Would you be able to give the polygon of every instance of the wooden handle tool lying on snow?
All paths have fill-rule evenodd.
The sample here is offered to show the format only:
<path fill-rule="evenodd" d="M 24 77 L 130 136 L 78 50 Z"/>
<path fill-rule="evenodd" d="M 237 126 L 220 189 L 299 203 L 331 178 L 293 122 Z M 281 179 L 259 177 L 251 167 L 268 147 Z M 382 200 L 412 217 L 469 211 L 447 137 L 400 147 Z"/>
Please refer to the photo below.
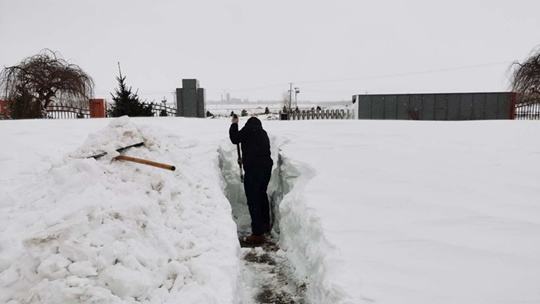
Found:
<path fill-rule="evenodd" d="M 156 167 L 168 170 L 175 171 L 175 166 L 156 162 L 144 159 L 127 156 L 123 155 L 120 155 L 113 158 L 115 160 L 121 160 L 133 162 L 137 163 Z M 119 152 L 119 153 L 133 147 L 139 147 L 144 145 L 144 142 L 140 142 L 135 144 L 120 148 L 115 151 Z M 108 152 L 102 152 L 102 153 L 94 155 L 89 157 L 90 158 L 98 159 L 108 154 L 106 153 Z"/>
<path fill-rule="evenodd" d="M 156 167 L 168 170 L 175 171 L 175 166 L 161 163 L 148 160 L 144 159 L 127 156 L 123 155 L 119 155 L 119 156 L 113 158 L 116 160 L 121 160 L 133 162 L 137 163 Z"/>

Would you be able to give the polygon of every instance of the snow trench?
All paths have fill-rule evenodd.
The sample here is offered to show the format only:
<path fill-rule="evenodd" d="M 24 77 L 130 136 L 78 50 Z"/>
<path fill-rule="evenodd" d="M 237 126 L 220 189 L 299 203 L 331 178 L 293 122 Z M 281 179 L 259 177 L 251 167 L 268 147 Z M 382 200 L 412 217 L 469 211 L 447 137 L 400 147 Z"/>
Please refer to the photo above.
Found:
<path fill-rule="evenodd" d="M 275 248 L 242 249 L 243 268 L 239 285 L 243 290 L 239 291 L 239 303 L 337 303 L 346 304 L 353 303 L 348 295 L 333 280 L 341 268 L 338 251 L 325 238 L 320 218 L 308 205 L 305 198 L 305 187 L 316 173 L 311 167 L 299 161 L 289 158 L 284 151 L 287 141 L 276 138 L 271 138 L 272 155 L 274 166 L 268 192 L 271 205 L 273 226 L 272 231 L 272 239 L 276 244 Z M 223 187 L 225 195 L 231 204 L 233 216 L 239 236 L 250 234 L 250 219 L 238 165 L 236 147 L 228 142 L 224 142 L 219 149 L 219 164 L 223 178 Z M 264 266 L 265 262 L 271 266 Z"/>
<path fill-rule="evenodd" d="M 306 303 L 305 298 L 306 284 L 303 280 L 299 280 L 294 274 L 295 268 L 288 259 L 286 252 L 280 249 L 281 222 L 280 207 L 283 198 L 290 190 L 291 185 L 283 181 L 282 164 L 276 139 L 272 139 L 274 166 L 268 190 L 271 213 L 272 230 L 269 243 L 258 248 L 241 248 L 241 271 L 239 280 L 238 303 L 248 304 L 253 303 L 274 303 L 281 304 Z M 224 143 L 219 150 L 219 163 L 223 178 L 223 184 L 224 194 L 230 202 L 232 209 L 232 215 L 237 225 L 238 237 L 251 234 L 249 213 L 242 183 L 240 179 L 240 171 L 237 161 L 236 147 L 228 143 Z"/>

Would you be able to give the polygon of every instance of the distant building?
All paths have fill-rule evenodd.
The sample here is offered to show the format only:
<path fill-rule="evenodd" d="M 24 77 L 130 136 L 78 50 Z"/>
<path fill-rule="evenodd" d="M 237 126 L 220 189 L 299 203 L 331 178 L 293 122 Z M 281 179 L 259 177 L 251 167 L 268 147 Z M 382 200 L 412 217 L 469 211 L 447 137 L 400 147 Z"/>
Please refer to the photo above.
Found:
<path fill-rule="evenodd" d="M 182 88 L 176 88 L 177 106 L 177 111 L 176 116 L 185 117 L 197 117 L 202 118 L 206 117 L 205 94 L 204 88 L 199 88 L 199 83 L 197 79 L 182 79 Z"/>

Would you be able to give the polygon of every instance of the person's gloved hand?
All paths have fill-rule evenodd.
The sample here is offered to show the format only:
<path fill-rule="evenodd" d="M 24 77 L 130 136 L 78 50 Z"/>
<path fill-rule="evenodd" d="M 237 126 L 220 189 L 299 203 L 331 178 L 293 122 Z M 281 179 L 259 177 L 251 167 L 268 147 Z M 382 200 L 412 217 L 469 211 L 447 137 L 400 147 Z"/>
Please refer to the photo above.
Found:
<path fill-rule="evenodd" d="M 232 123 L 238 123 L 238 116 L 235 114 L 233 114 L 232 119 Z"/>

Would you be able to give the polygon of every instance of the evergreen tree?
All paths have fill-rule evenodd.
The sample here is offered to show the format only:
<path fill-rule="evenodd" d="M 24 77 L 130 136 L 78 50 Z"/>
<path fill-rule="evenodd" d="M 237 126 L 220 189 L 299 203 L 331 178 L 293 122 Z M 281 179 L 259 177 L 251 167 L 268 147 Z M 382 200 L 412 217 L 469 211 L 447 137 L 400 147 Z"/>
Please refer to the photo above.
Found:
<path fill-rule="evenodd" d="M 265 107 L 265 111 L 264 114 L 270 114 L 270 111 L 268 107 Z"/>
<path fill-rule="evenodd" d="M 118 82 L 119 86 L 115 91 L 115 95 L 111 93 L 114 103 L 110 112 L 110 116 L 117 117 L 127 115 L 131 117 L 140 116 L 153 116 L 152 105 L 150 104 L 146 104 L 140 101 L 137 92 L 133 93 L 131 87 L 128 88 L 125 81 L 126 77 L 121 74 L 120 65 L 119 66 L 119 76 L 116 78 Z"/>

